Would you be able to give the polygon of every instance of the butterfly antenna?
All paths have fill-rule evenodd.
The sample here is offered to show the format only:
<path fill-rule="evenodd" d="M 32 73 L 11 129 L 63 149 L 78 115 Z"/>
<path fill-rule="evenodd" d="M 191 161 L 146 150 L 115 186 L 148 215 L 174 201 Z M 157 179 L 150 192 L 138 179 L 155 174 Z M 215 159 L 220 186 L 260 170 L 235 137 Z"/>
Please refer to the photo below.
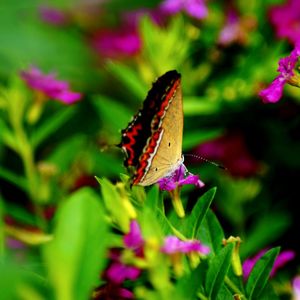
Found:
<path fill-rule="evenodd" d="M 184 156 L 190 156 L 201 160 L 207 163 L 209 163 L 221 169 L 227 170 L 227 168 L 222 165 L 219 164 L 213 161 L 211 161 L 202 156 L 193 154 L 184 154 Z"/>

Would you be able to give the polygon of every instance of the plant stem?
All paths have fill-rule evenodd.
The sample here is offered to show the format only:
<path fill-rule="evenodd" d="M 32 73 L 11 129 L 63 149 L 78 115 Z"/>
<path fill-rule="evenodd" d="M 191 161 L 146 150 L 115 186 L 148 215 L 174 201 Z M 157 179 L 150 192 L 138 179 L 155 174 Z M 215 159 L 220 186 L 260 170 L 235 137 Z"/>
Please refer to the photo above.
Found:
<path fill-rule="evenodd" d="M 232 291 L 236 294 L 238 294 L 242 296 L 244 300 L 245 299 L 246 300 L 245 296 L 243 294 L 241 290 L 240 292 L 240 289 L 230 280 L 228 276 L 225 277 L 225 282 L 226 284 L 231 290 Z"/>

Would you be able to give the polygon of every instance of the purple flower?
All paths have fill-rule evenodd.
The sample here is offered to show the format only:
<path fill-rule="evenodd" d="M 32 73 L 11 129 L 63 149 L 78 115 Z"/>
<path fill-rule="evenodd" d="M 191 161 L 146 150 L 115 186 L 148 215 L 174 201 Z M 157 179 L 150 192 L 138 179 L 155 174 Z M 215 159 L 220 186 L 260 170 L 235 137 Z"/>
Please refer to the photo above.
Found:
<path fill-rule="evenodd" d="M 69 90 L 69 84 L 64 81 L 60 81 L 56 79 L 56 75 L 52 73 L 48 74 L 43 74 L 39 69 L 35 67 L 31 67 L 28 71 L 22 71 L 21 76 L 28 86 L 33 89 L 41 92 L 47 96 L 47 97 L 55 99 L 60 101 L 66 104 L 71 104 L 81 99 L 81 94 L 79 93 L 73 92 Z"/>
<path fill-rule="evenodd" d="M 278 269 L 282 267 L 288 262 L 291 260 L 293 260 L 295 256 L 295 252 L 291 250 L 286 250 L 279 253 L 279 254 L 276 259 L 272 268 L 270 275 L 271 277 L 274 276 Z M 266 249 L 262 250 L 258 254 L 251 258 L 246 259 L 243 264 L 243 275 L 245 279 L 247 279 L 254 266 L 256 263 L 267 251 Z"/>
<path fill-rule="evenodd" d="M 45 22 L 50 24 L 58 26 L 66 24 L 67 20 L 66 15 L 64 12 L 52 7 L 46 6 L 41 6 L 39 9 L 41 19 Z"/>
<path fill-rule="evenodd" d="M 274 79 L 270 86 L 260 92 L 259 95 L 265 103 L 273 103 L 279 101 L 282 96 L 284 84 L 287 83 L 297 85 L 293 81 L 294 73 L 294 69 L 300 55 L 300 45 L 296 45 L 296 46 L 289 56 L 279 59 L 279 66 L 277 70 L 280 74 Z"/>
<path fill-rule="evenodd" d="M 142 239 L 141 231 L 139 225 L 136 220 L 132 220 L 130 224 L 130 229 L 129 233 L 126 234 L 123 239 L 124 243 L 127 248 L 135 250 L 139 249 L 143 246 L 144 242 L 143 237 Z"/>
<path fill-rule="evenodd" d="M 160 6 L 161 11 L 167 14 L 173 15 L 178 13 L 182 11 L 186 12 L 188 15 L 197 19 L 202 19 L 206 17 L 208 13 L 207 7 L 204 0 L 164 0 Z"/>
<path fill-rule="evenodd" d="M 181 253 L 185 253 L 197 252 L 205 255 L 209 253 L 210 251 L 209 247 L 206 246 L 200 243 L 202 242 L 195 240 L 182 241 L 177 238 L 178 237 L 172 236 L 167 236 L 164 241 L 164 244 L 161 249 L 162 252 L 168 254 Z"/>
<path fill-rule="evenodd" d="M 275 28 L 277 36 L 280 38 L 287 38 L 291 43 L 296 44 L 300 39 L 300 4 L 299 0 L 291 0 L 286 3 L 282 5 L 277 5 L 271 8 L 270 13 L 270 19 Z"/>
<path fill-rule="evenodd" d="M 122 30 L 103 29 L 97 32 L 93 35 L 91 43 L 95 50 L 101 55 L 105 57 L 112 58 L 117 58 L 136 55 L 141 49 L 141 39 L 136 29 L 129 26 L 124 25 Z"/>
<path fill-rule="evenodd" d="M 114 261 L 108 268 L 106 271 L 106 277 L 111 281 L 117 284 L 121 284 L 123 281 L 127 279 L 134 280 L 138 278 L 141 272 L 141 270 L 136 267 L 128 265 L 126 265 L 119 261 Z"/>
<path fill-rule="evenodd" d="M 168 176 L 158 180 L 159 188 L 162 190 L 172 191 L 178 187 L 188 184 L 193 184 L 197 187 L 200 188 L 204 186 L 204 184 L 199 178 L 197 175 L 190 174 L 186 176 L 187 171 L 186 167 L 182 164 L 180 164 L 180 165 L 173 173 Z"/>
<path fill-rule="evenodd" d="M 300 300 L 300 276 L 296 276 L 293 280 L 292 284 L 293 290 L 293 299 L 296 300 Z"/>

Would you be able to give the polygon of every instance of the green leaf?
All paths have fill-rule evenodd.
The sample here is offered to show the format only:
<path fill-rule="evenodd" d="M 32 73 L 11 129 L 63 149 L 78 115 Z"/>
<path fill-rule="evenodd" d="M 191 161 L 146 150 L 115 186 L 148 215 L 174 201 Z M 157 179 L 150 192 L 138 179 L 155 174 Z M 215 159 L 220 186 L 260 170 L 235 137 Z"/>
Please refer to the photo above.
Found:
<path fill-rule="evenodd" d="M 205 283 L 205 289 L 210 300 L 211 299 L 216 299 L 217 296 L 224 282 L 225 277 L 229 269 L 231 262 L 232 253 L 234 245 L 233 244 L 229 244 L 223 248 L 218 254 L 211 259 L 208 271 L 207 271 Z"/>
<path fill-rule="evenodd" d="M 267 300 L 278 300 L 280 299 L 278 295 L 275 292 L 271 284 L 267 284 L 260 295 L 260 299 Z"/>
<path fill-rule="evenodd" d="M 231 293 L 228 288 L 227 288 L 225 284 L 222 284 L 222 285 L 217 296 L 217 300 L 230 300 L 234 299 L 233 295 Z"/>
<path fill-rule="evenodd" d="M 116 78 L 122 82 L 131 93 L 135 95 L 135 97 L 133 97 L 133 100 L 137 100 L 140 103 L 142 99 L 144 99 L 146 95 L 146 90 L 147 92 L 148 88 L 135 71 L 134 71 L 129 67 L 121 63 L 109 62 L 107 65 L 108 69 L 114 74 Z"/>
<path fill-rule="evenodd" d="M 106 179 L 104 178 L 102 179 L 96 178 L 100 184 L 101 188 L 102 195 L 105 206 L 111 215 L 113 221 L 120 226 L 120 229 L 124 232 L 128 232 L 129 229 L 130 217 L 129 213 L 127 213 L 125 201 L 129 201 L 129 199 L 122 199 L 120 195 L 117 191 L 115 186 Z"/>
<path fill-rule="evenodd" d="M 153 210 L 158 209 L 159 205 L 159 202 L 162 202 L 160 198 L 159 189 L 157 185 L 153 185 L 148 192 L 146 198 L 145 205 L 146 205 Z"/>
<path fill-rule="evenodd" d="M 184 221 L 185 224 L 183 228 L 184 229 L 184 233 L 188 238 L 195 239 L 197 235 L 198 230 L 209 208 L 214 197 L 216 192 L 216 188 L 212 188 L 202 196 L 200 197 L 193 208 L 193 209 L 190 215 Z"/>
<path fill-rule="evenodd" d="M 140 29 L 142 36 L 146 42 L 144 43 L 142 55 L 146 58 L 156 75 L 159 76 L 169 70 L 176 69 L 180 69 L 186 60 L 189 54 L 189 50 L 191 45 L 191 41 L 187 34 L 187 30 L 184 19 L 180 16 L 171 19 L 167 27 L 158 26 L 148 17 L 143 18 L 140 23 Z M 162 45 L 162 40 L 163 42 L 163 48 Z"/>
<path fill-rule="evenodd" d="M 36 128 L 31 137 L 31 142 L 34 147 L 36 147 L 52 134 L 53 134 L 60 128 L 70 119 L 74 116 L 76 110 L 76 106 L 72 106 L 74 107 L 66 107 L 63 109 L 59 111 L 54 115 L 47 119 L 41 124 Z"/>
<path fill-rule="evenodd" d="M 207 270 L 207 264 L 204 260 L 201 264 L 189 274 L 183 277 L 178 280 L 175 286 L 175 290 L 173 294 L 174 300 L 179 300 L 183 299 L 188 300 L 188 299 L 192 300 L 197 299 L 197 293 L 200 289 L 204 290 L 203 283 L 203 279 Z"/>
<path fill-rule="evenodd" d="M 211 250 L 213 253 L 217 253 L 222 247 L 222 240 L 224 239 L 224 235 L 223 230 L 219 222 L 214 213 L 210 210 L 208 210 L 208 211 L 196 235 L 196 238 L 201 240 L 206 245 L 210 246 Z"/>
<path fill-rule="evenodd" d="M 17 186 L 23 190 L 23 191 L 27 191 L 28 190 L 27 183 L 26 179 L 18 175 L 13 173 L 13 172 L 2 167 L 0 167 L 0 178 L 2 178 L 7 181 Z"/>
<path fill-rule="evenodd" d="M 281 248 L 277 247 L 272 249 L 267 252 L 257 261 L 250 274 L 246 284 L 246 294 L 249 299 L 249 300 L 254 299 L 260 299 L 260 294 L 266 286 L 271 271 L 276 258 L 279 253 L 280 249 Z"/>
<path fill-rule="evenodd" d="M 105 219 L 103 209 L 100 204 L 97 194 L 90 189 L 86 188 L 80 190 L 69 197 L 59 209 L 56 221 L 56 225 L 54 233 L 54 239 L 49 244 L 45 245 L 43 252 L 46 266 L 54 291 L 57 300 L 74 300 L 72 299 L 84 300 L 88 299 L 99 278 L 99 274 L 104 266 L 106 256 L 105 253 L 107 245 L 108 229 Z"/>
<path fill-rule="evenodd" d="M 2 143 L 14 150 L 16 153 L 18 150 L 18 146 L 16 142 L 16 140 L 13 133 L 11 131 L 7 126 L 5 122 L 0 117 L 0 139 L 1 143 Z"/>

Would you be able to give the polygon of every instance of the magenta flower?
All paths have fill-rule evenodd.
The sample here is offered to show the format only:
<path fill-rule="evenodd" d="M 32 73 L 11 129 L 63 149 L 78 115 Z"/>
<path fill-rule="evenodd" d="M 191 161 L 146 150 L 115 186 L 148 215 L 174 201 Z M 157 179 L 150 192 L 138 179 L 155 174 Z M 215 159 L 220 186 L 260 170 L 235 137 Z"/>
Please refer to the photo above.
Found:
<path fill-rule="evenodd" d="M 129 26 L 124 25 L 122 30 L 102 29 L 93 35 L 91 43 L 93 47 L 98 53 L 104 57 L 111 58 L 117 58 L 130 56 L 134 56 L 140 51 L 141 47 L 141 39 L 136 29 Z"/>
<path fill-rule="evenodd" d="M 50 23 L 48 24 L 59 26 L 64 25 L 67 23 L 67 19 L 66 14 L 62 11 L 52 7 L 46 6 L 41 6 L 39 9 L 40 16 L 42 20 L 46 23 Z"/>
<path fill-rule="evenodd" d="M 168 176 L 158 180 L 159 188 L 162 190 L 171 191 L 175 189 L 184 185 L 191 184 L 195 185 L 196 187 L 200 188 L 204 186 L 204 183 L 201 181 L 197 175 L 190 174 L 186 177 L 187 171 L 186 167 L 182 164 L 181 164 L 173 173 Z"/>
<path fill-rule="evenodd" d="M 137 250 L 141 248 L 143 246 L 144 242 L 139 225 L 136 220 L 132 220 L 130 224 L 130 231 L 124 236 L 123 240 L 126 247 L 133 250 Z"/>
<path fill-rule="evenodd" d="M 209 247 L 205 246 L 206 245 L 201 244 L 201 242 L 197 240 L 193 240 L 183 241 L 179 240 L 176 236 L 167 236 L 164 241 L 164 245 L 160 248 L 162 252 L 167 254 L 182 253 L 187 254 L 185 253 L 197 252 L 201 254 L 207 255 L 210 251 Z"/>
<path fill-rule="evenodd" d="M 228 171 L 232 176 L 241 177 L 246 177 L 251 176 L 257 173 L 259 169 L 260 165 L 252 156 L 248 149 L 243 136 L 241 133 L 237 132 L 238 133 L 230 133 L 210 141 L 208 141 L 198 146 L 193 152 L 195 155 L 199 155 L 206 158 L 210 160 L 219 162 L 226 167 Z M 193 159 L 193 163 L 197 161 Z"/>
<path fill-rule="evenodd" d="M 60 101 L 66 104 L 71 104 L 81 99 L 81 94 L 79 93 L 73 92 L 69 90 L 69 84 L 66 82 L 57 80 L 55 74 L 51 73 L 52 74 L 43 74 L 39 69 L 35 67 L 31 67 L 28 71 L 22 71 L 21 76 L 28 86 L 34 90 L 40 91 L 46 96 Z"/>
<path fill-rule="evenodd" d="M 173 15 L 183 11 L 186 13 L 190 16 L 197 19 L 202 19 L 206 17 L 208 13 L 207 7 L 204 0 L 164 0 L 160 6 L 161 11 L 167 14 Z"/>
<path fill-rule="evenodd" d="M 279 66 L 277 70 L 280 74 L 274 79 L 270 86 L 260 92 L 259 95 L 265 103 L 273 103 L 279 101 L 282 96 L 285 83 L 288 83 L 294 85 L 300 84 L 294 82 L 294 76 L 295 78 L 294 70 L 299 58 L 300 54 L 300 45 L 296 45 L 296 46 L 289 56 L 279 59 Z"/>
<path fill-rule="evenodd" d="M 299 0 L 291 0 L 286 3 L 282 5 L 277 5 L 272 7 L 270 11 L 270 19 L 275 28 L 277 36 L 280 38 L 287 38 L 291 43 L 295 45 L 300 39 L 300 4 Z"/>
<path fill-rule="evenodd" d="M 300 276 L 296 276 L 293 280 L 292 284 L 293 292 L 293 300 L 300 300 Z"/>
<path fill-rule="evenodd" d="M 135 280 L 140 276 L 141 270 L 136 267 L 128 265 L 126 265 L 119 261 L 114 261 L 108 268 L 106 271 L 106 275 L 107 279 L 108 279 L 114 283 L 119 284 L 123 283 L 126 279 Z"/>
<path fill-rule="evenodd" d="M 278 269 L 282 267 L 291 260 L 293 260 L 295 256 L 295 252 L 291 250 L 287 250 L 280 252 L 276 259 L 272 268 L 270 275 L 271 277 L 274 276 Z M 265 254 L 267 250 L 265 249 L 261 251 L 258 254 L 251 258 L 246 259 L 243 264 L 243 276 L 246 280 L 247 279 L 257 261 Z"/>

